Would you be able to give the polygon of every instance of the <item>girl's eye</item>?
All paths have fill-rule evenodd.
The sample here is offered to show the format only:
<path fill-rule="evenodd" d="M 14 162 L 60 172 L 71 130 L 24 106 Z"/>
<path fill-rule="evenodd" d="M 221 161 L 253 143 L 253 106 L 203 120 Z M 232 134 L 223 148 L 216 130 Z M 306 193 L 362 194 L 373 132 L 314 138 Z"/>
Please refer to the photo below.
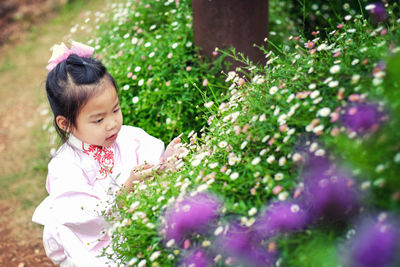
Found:
<path fill-rule="evenodd" d="M 94 122 L 94 123 L 98 123 L 102 122 L 103 119 L 102 118 L 95 121 Z"/>
<path fill-rule="evenodd" d="M 117 113 L 120 109 L 120 107 L 119 107 L 115 109 L 114 112 L 115 113 Z"/>

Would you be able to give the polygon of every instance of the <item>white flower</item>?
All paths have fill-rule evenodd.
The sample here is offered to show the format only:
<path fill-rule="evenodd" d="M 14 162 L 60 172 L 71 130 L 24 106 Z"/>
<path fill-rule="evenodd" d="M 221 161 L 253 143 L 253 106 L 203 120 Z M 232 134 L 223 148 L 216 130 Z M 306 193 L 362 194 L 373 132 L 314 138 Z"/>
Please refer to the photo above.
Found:
<path fill-rule="evenodd" d="M 361 76 L 358 74 L 354 74 L 351 79 L 352 84 L 355 84 L 359 82 L 357 81 L 359 81 Z"/>
<path fill-rule="evenodd" d="M 146 260 L 144 259 L 138 263 L 138 267 L 145 267 L 146 265 Z"/>
<path fill-rule="evenodd" d="M 250 216 L 254 216 L 257 212 L 257 208 L 253 207 L 248 211 L 248 215 Z"/>
<path fill-rule="evenodd" d="M 213 169 L 217 167 L 218 166 L 218 162 L 214 162 L 216 163 L 211 163 L 208 165 L 210 169 Z"/>
<path fill-rule="evenodd" d="M 297 153 L 294 153 L 292 157 L 292 160 L 295 162 L 300 161 L 302 158 L 301 154 Z"/>
<path fill-rule="evenodd" d="M 171 247 L 175 244 L 175 240 L 174 239 L 170 239 L 166 244 L 166 245 L 169 249 Z"/>
<path fill-rule="evenodd" d="M 264 144 L 267 140 L 268 142 L 268 139 L 271 137 L 268 135 L 264 137 L 263 137 L 262 141 Z"/>
<path fill-rule="evenodd" d="M 201 193 L 199 192 L 203 192 L 207 190 L 209 186 L 208 184 L 203 184 L 199 186 L 198 185 L 197 192 Z"/>
<path fill-rule="evenodd" d="M 154 50 L 153 53 L 152 51 L 149 55 L 149 58 L 152 58 L 155 54 Z"/>
<path fill-rule="evenodd" d="M 314 133 L 318 133 L 323 131 L 324 127 L 324 125 L 320 125 L 316 126 L 313 130 Z"/>
<path fill-rule="evenodd" d="M 265 149 L 262 149 L 259 153 L 260 156 L 264 156 L 266 154 L 267 150 L 268 149 L 263 148 Z"/>
<path fill-rule="evenodd" d="M 276 86 L 274 86 L 270 88 L 269 93 L 272 95 L 276 93 L 278 91 L 278 87 Z"/>
<path fill-rule="evenodd" d="M 140 97 L 136 96 L 132 98 L 132 103 L 134 104 L 138 103 L 139 99 L 139 98 Z"/>
<path fill-rule="evenodd" d="M 284 201 L 288 198 L 289 194 L 288 192 L 284 191 L 285 192 L 281 192 L 278 196 L 278 198 L 280 201 Z"/>
<path fill-rule="evenodd" d="M 397 163 L 399 163 L 400 161 L 400 152 L 396 154 L 394 158 L 394 162 Z"/>
<path fill-rule="evenodd" d="M 301 210 L 300 209 L 299 205 L 295 204 L 291 205 L 290 209 L 292 213 L 296 213 Z"/>
<path fill-rule="evenodd" d="M 355 65 L 359 63 L 359 59 L 354 59 L 351 63 L 351 65 Z"/>
<path fill-rule="evenodd" d="M 261 84 L 265 82 L 265 78 L 264 80 L 263 76 L 259 75 L 256 75 L 252 80 L 253 83 L 257 84 Z"/>
<path fill-rule="evenodd" d="M 202 243 L 202 247 L 209 247 L 211 244 L 212 243 L 208 240 L 204 240 Z"/>
<path fill-rule="evenodd" d="M 340 70 L 340 66 L 338 65 L 333 65 L 330 69 L 330 73 L 335 74 L 339 72 Z"/>
<path fill-rule="evenodd" d="M 351 15 L 347 15 L 343 18 L 347 21 L 348 21 L 352 19 L 352 16 Z"/>
<path fill-rule="evenodd" d="M 159 251 L 154 251 L 156 252 L 152 253 L 149 259 L 151 260 L 149 261 L 153 261 L 157 259 L 161 254 L 161 252 Z"/>
<path fill-rule="evenodd" d="M 261 158 L 259 157 L 257 157 L 253 159 L 251 163 L 253 165 L 257 165 L 261 160 Z"/>
<path fill-rule="evenodd" d="M 225 141 L 220 141 L 218 145 L 220 148 L 224 148 L 229 144 Z"/>
<path fill-rule="evenodd" d="M 329 87 L 333 88 L 337 86 L 338 86 L 339 82 L 335 80 L 331 81 L 328 83 L 328 85 Z"/>
<path fill-rule="evenodd" d="M 150 47 L 151 46 L 151 42 L 146 42 L 144 46 L 146 47 Z"/>
<path fill-rule="evenodd" d="M 134 71 L 137 72 L 138 72 L 142 69 L 140 68 L 142 67 L 139 66 L 135 67 Z"/>
<path fill-rule="evenodd" d="M 240 147 L 242 150 L 246 147 L 248 142 L 246 141 L 244 141 L 241 145 Z"/>
<path fill-rule="evenodd" d="M 325 154 L 325 150 L 323 149 L 318 149 L 315 153 L 316 156 L 324 156 Z"/>
<path fill-rule="evenodd" d="M 127 266 L 131 266 L 137 262 L 139 260 L 135 257 L 131 259 L 127 264 Z"/>
<path fill-rule="evenodd" d="M 214 235 L 218 236 L 219 235 L 223 232 L 223 228 L 224 227 L 220 226 L 214 231 Z"/>
<path fill-rule="evenodd" d="M 311 91 L 312 90 L 316 88 L 316 84 L 315 83 L 311 83 L 308 87 Z"/>
<path fill-rule="evenodd" d="M 374 4 L 369 4 L 365 6 L 366 11 L 367 10 L 371 10 L 375 9 L 376 5 Z"/>
<path fill-rule="evenodd" d="M 141 79 L 138 83 L 139 86 L 142 86 L 144 83 L 144 79 Z"/>
<path fill-rule="evenodd" d="M 174 49 L 180 44 L 178 43 L 173 43 L 172 46 L 173 50 Z"/>
<path fill-rule="evenodd" d="M 209 101 L 211 102 L 204 103 L 204 105 L 206 108 L 210 108 L 214 103 L 213 101 Z"/>
<path fill-rule="evenodd" d="M 229 71 L 231 72 L 228 72 L 228 76 L 225 81 L 227 82 L 235 78 L 236 74 L 237 73 L 233 71 Z"/>
<path fill-rule="evenodd" d="M 276 175 L 275 173 L 274 179 L 277 181 L 279 181 L 283 179 L 284 175 L 281 173 L 277 173 Z"/>
<path fill-rule="evenodd" d="M 278 163 L 279 161 L 279 166 L 284 166 L 286 163 L 287 162 L 286 157 L 282 156 L 279 160 Z"/>
<path fill-rule="evenodd" d="M 372 84 L 376 86 L 379 85 L 384 81 L 382 79 L 378 78 L 374 78 L 372 82 L 374 83 Z"/>
<path fill-rule="evenodd" d="M 122 89 L 125 90 L 129 90 L 130 86 L 127 84 L 125 85 L 124 85 Z"/>
<path fill-rule="evenodd" d="M 317 51 L 327 50 L 327 47 L 325 43 L 322 44 L 317 47 Z"/>
<path fill-rule="evenodd" d="M 266 114 L 262 114 L 259 119 L 260 122 L 262 122 L 266 120 Z"/>
<path fill-rule="evenodd" d="M 310 98 L 313 99 L 314 99 L 320 95 L 320 92 L 317 90 L 313 91 L 310 95 Z"/>
<path fill-rule="evenodd" d="M 325 107 L 321 109 L 317 112 L 318 117 L 319 116 L 324 117 L 330 116 L 329 115 L 331 112 L 330 108 L 326 107 Z"/>
<path fill-rule="evenodd" d="M 266 161 L 271 164 L 272 163 L 275 161 L 275 157 L 272 155 L 268 157 Z"/>
<path fill-rule="evenodd" d="M 318 143 L 314 142 L 310 145 L 310 147 L 309 151 L 312 152 L 316 151 L 316 150 L 318 147 Z"/>
<path fill-rule="evenodd" d="M 191 160 L 191 165 L 195 167 L 200 165 L 201 161 L 202 160 L 197 158 L 195 159 L 192 161 Z"/>
<path fill-rule="evenodd" d="M 239 176 L 240 175 L 236 172 L 235 172 L 231 174 L 230 177 L 231 180 L 236 180 Z"/>

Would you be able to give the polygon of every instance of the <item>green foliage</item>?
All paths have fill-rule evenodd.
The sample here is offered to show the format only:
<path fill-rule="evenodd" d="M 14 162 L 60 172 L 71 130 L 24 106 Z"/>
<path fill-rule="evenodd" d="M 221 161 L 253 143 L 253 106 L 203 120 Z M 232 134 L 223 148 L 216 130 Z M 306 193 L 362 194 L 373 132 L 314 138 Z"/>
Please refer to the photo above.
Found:
<path fill-rule="evenodd" d="M 120 85 L 121 105 L 127 123 L 141 127 L 152 134 L 167 140 L 178 133 L 185 132 L 189 140 L 185 145 L 189 154 L 175 163 L 177 171 L 158 174 L 152 179 L 136 185 L 133 192 L 119 198 L 120 204 L 109 233 L 113 240 L 114 254 L 110 258 L 132 265 L 175 266 L 187 250 L 165 239 L 166 213 L 185 197 L 207 191 L 217 195 L 223 204 L 218 220 L 211 223 L 206 233 L 193 233 L 185 237 L 186 248 L 201 247 L 210 253 L 218 247 L 214 240 L 234 221 L 249 229 L 271 202 L 295 199 L 302 191 L 301 169 L 308 155 L 328 156 L 350 171 L 355 178 L 354 187 L 370 199 L 363 203 L 364 210 L 375 209 L 399 211 L 399 183 L 396 176 L 399 166 L 399 122 L 395 115 L 399 107 L 398 82 L 399 20 L 389 8 L 390 18 L 384 23 L 372 26 L 364 8 L 331 9 L 337 13 L 335 20 L 318 27 L 313 34 L 297 29 L 279 1 L 271 1 L 272 31 L 277 33 L 270 38 L 271 51 L 264 51 L 268 61 L 265 66 L 249 65 L 227 75 L 224 82 L 214 75 L 221 70 L 218 64 L 211 67 L 198 58 L 192 42 L 190 4 L 185 0 L 176 6 L 174 1 L 149 1 L 116 6 L 108 24 L 100 27 L 101 36 L 95 40 L 99 58 L 103 55 L 107 66 Z M 335 266 L 341 261 L 339 246 L 348 238 L 344 233 L 352 227 L 349 221 L 340 232 L 337 225 L 325 225 L 321 222 L 299 233 L 282 235 L 270 240 L 263 240 L 263 248 L 278 247 L 279 262 L 284 266 Z M 359 135 L 345 127 L 340 120 L 350 105 L 375 102 L 388 113 L 385 121 L 379 123 L 374 131 Z M 219 267 L 231 260 L 229 254 L 215 258 Z M 305 17 L 316 8 L 305 6 L 302 12 Z M 227 51 L 218 52 L 239 59 L 243 57 Z M 201 83 L 208 79 L 207 87 Z"/>
<path fill-rule="evenodd" d="M 221 58 L 212 63 L 206 58 L 200 58 L 193 43 L 193 39 L 191 1 L 185 0 L 177 4 L 173 1 L 152 1 L 128 1 L 123 4 L 115 4 L 107 22 L 100 25 L 99 33 L 94 41 L 99 58 L 102 58 L 109 71 L 118 83 L 122 111 L 124 115 L 124 124 L 133 125 L 144 128 L 149 133 L 166 141 L 183 132 L 187 134 L 193 129 L 198 130 L 204 125 L 199 116 L 203 109 L 200 105 L 203 100 L 203 95 L 210 95 L 212 89 L 217 95 L 225 89 L 220 87 Z"/>

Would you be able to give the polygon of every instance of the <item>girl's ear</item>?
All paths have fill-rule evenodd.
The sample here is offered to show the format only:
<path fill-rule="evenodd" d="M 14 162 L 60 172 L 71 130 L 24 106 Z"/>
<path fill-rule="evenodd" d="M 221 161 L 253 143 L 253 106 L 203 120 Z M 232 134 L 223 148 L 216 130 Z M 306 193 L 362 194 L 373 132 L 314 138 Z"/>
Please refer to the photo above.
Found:
<path fill-rule="evenodd" d="M 70 128 L 69 126 L 69 122 L 64 116 L 58 115 L 56 118 L 56 123 L 58 127 L 62 130 L 66 132 L 69 132 Z"/>

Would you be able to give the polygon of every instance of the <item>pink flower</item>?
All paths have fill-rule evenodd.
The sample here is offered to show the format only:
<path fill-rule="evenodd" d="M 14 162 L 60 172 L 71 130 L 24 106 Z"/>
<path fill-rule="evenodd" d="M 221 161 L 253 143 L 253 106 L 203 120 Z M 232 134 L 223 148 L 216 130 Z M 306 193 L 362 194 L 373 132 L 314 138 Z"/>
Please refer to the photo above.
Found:
<path fill-rule="evenodd" d="M 315 46 L 314 42 L 310 41 L 309 40 L 306 44 L 305 42 L 305 47 L 309 49 L 315 48 L 313 47 Z"/>
<path fill-rule="evenodd" d="M 240 87 L 241 86 L 245 83 L 245 80 L 242 78 L 240 78 L 237 83 Z"/>
<path fill-rule="evenodd" d="M 339 51 L 333 54 L 334 59 L 335 58 L 340 56 L 341 54 L 341 52 Z"/>
<path fill-rule="evenodd" d="M 202 83 L 203 86 L 207 86 L 208 82 L 208 79 L 204 79 Z"/>
<path fill-rule="evenodd" d="M 283 189 L 284 188 L 280 185 L 278 185 L 274 187 L 272 191 L 274 192 L 272 193 L 276 195 L 279 194 Z"/>

